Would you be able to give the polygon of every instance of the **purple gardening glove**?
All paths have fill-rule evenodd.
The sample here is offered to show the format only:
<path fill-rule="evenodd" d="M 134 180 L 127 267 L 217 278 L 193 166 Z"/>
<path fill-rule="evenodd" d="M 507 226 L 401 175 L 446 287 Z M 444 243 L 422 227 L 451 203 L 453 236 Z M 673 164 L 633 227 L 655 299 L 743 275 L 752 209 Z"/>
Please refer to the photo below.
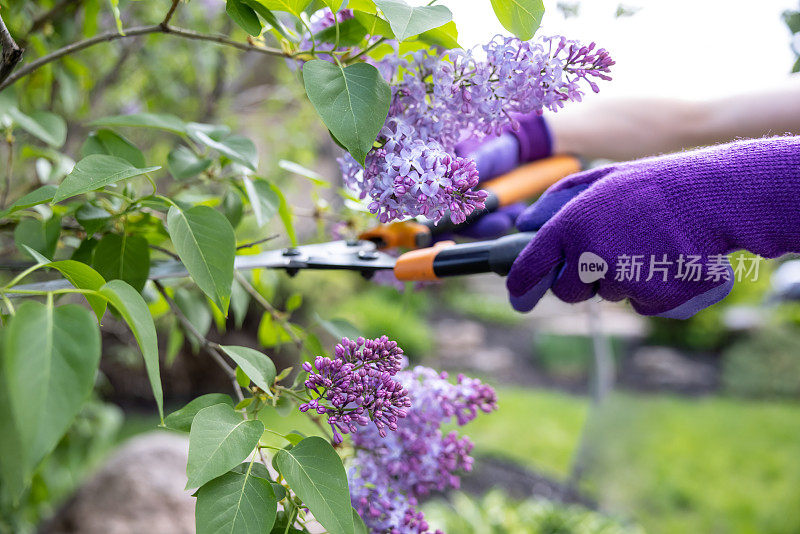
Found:
<path fill-rule="evenodd" d="M 519 129 L 505 131 L 498 136 L 492 136 L 481 139 L 471 138 L 461 142 L 456 148 L 456 154 L 463 157 L 471 157 L 475 160 L 481 182 L 486 181 L 509 172 L 522 164 L 549 156 L 552 152 L 552 143 L 549 131 L 544 120 L 540 115 L 532 115 L 517 117 Z M 522 202 L 509 206 L 505 206 L 494 212 L 486 215 L 458 234 L 475 239 L 488 239 L 506 235 L 514 226 L 515 220 L 526 207 Z"/>
<path fill-rule="evenodd" d="M 530 311 L 549 288 L 559 299 L 572 303 L 586 300 L 596 294 L 612 302 L 628 298 L 638 313 L 684 319 L 725 298 L 733 286 L 734 274 L 725 254 L 742 249 L 769 258 L 800 251 L 800 136 L 735 142 L 699 150 L 617 164 L 575 174 L 554 185 L 517 220 L 520 231 L 541 230 L 515 261 L 507 280 L 511 303 L 519 311 Z"/>

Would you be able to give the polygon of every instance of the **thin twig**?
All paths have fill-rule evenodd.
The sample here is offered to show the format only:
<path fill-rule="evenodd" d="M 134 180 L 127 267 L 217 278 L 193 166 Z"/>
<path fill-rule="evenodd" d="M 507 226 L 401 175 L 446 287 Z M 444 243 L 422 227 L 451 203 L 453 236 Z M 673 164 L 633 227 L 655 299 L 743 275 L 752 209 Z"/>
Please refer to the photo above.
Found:
<path fill-rule="evenodd" d="M 243 401 L 243 395 L 236 379 L 236 373 L 233 367 L 228 364 L 220 352 L 220 345 L 210 340 L 198 330 L 188 319 L 173 300 L 168 296 L 164 287 L 160 282 L 154 281 L 155 286 L 186 331 L 193 335 L 205 350 L 215 361 L 219 365 L 232 381 L 234 390 L 239 401 Z"/>
<path fill-rule="evenodd" d="M 176 10 L 180 0 L 173 0 L 170 8 L 165 17 L 161 23 L 161 26 L 166 30 L 168 27 L 169 23 L 173 16 Z"/>
<path fill-rule="evenodd" d="M 11 74 L 14 69 L 21 60 L 24 51 L 14 40 L 0 15 L 0 45 L 2 45 L 2 65 L 0 65 L 0 83 L 4 82 Z M 5 85 L 0 85 L 1 90 Z"/>
<path fill-rule="evenodd" d="M 0 90 L 4 89 L 43 66 L 66 56 L 94 46 L 98 44 L 150 34 L 159 33 L 178 36 L 186 39 L 213 42 L 221 45 L 230 46 L 245 51 L 252 51 L 274 56 L 287 57 L 286 53 L 279 49 L 238 42 L 221 35 L 205 34 L 186 29 L 171 26 L 163 27 L 159 25 L 142 26 L 126 29 L 124 35 L 114 31 L 99 34 L 90 38 L 72 43 L 37 59 L 27 64 L 12 75 L 0 79 Z"/>
<path fill-rule="evenodd" d="M 157 251 L 169 256 L 173 259 L 179 261 L 180 261 L 180 257 L 176 254 L 175 253 L 164 248 L 159 246 L 150 244 L 149 247 L 150 248 Z"/>
<path fill-rule="evenodd" d="M 297 348 L 302 352 L 305 347 L 304 343 L 296 334 L 292 329 L 290 325 L 277 309 L 272 306 L 250 283 L 240 272 L 235 271 L 234 275 L 236 279 L 250 296 L 269 313 L 274 320 L 280 323 L 285 332 L 287 333 Z"/>
<path fill-rule="evenodd" d="M 277 238 L 280 234 L 275 234 L 265 238 L 251 242 L 240 245 L 236 247 L 236 250 L 240 250 L 253 247 L 259 245 Z"/>

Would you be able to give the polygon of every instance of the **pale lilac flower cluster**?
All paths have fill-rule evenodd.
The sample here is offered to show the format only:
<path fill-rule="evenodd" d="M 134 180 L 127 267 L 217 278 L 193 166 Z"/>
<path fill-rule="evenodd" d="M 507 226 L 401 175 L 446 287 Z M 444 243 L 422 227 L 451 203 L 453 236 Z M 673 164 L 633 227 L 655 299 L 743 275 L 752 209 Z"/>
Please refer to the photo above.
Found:
<path fill-rule="evenodd" d="M 400 118 L 389 118 L 380 133 L 379 138 L 383 146 L 372 150 L 368 155 L 364 169 L 348 154 L 339 161 L 348 186 L 360 192 L 361 198 L 370 195 L 372 201 L 369 205 L 369 210 L 378 215 L 381 222 L 421 215 L 438 221 L 449 209 L 451 218 L 455 222 L 462 222 L 475 209 L 483 208 L 486 195 L 485 191 L 473 191 L 479 180 L 474 160 L 453 156 L 434 138 L 424 139 Z"/>
<path fill-rule="evenodd" d="M 303 363 L 303 369 L 310 374 L 304 385 L 312 396 L 310 401 L 299 406 L 302 413 L 312 409 L 321 415 L 326 415 L 333 432 L 335 443 L 342 443 L 341 433 L 356 432 L 358 425 L 365 426 L 372 420 L 379 435 L 386 436 L 386 429 L 396 430 L 398 419 L 406 416 L 406 408 L 411 405 L 408 393 L 400 383 L 393 378 L 402 367 L 404 359 L 403 352 L 394 342 L 384 336 L 370 341 L 361 337 L 354 341 L 344 338 L 336 345 L 333 358 L 318 356 L 313 365 L 307 362 Z"/>
<path fill-rule="evenodd" d="M 394 433 L 382 437 L 373 427 L 362 428 L 352 435 L 355 454 L 349 472 L 350 491 L 352 503 L 372 533 L 411 534 L 429 533 L 429 527 L 422 513 L 416 510 L 419 498 L 433 491 L 441 491 L 459 486 L 458 472 L 471 470 L 473 460 L 470 456 L 472 445 L 468 438 L 459 436 L 456 430 L 444 435 L 441 426 L 454 420 L 462 426 L 475 418 L 480 412 L 489 413 L 497 408 L 497 399 L 493 389 L 477 380 L 459 375 L 455 384 L 449 381 L 446 374 L 424 367 L 417 367 L 412 370 L 399 372 L 395 377 L 407 389 L 412 405 Z"/>
<path fill-rule="evenodd" d="M 475 209 L 483 208 L 484 193 L 470 191 L 477 183 L 477 175 L 469 159 L 448 156 L 464 136 L 498 134 L 504 129 L 519 127 L 513 116 L 520 114 L 541 113 L 545 108 L 556 112 L 568 101 L 581 101 L 584 83 L 596 92 L 600 89 L 594 79 L 609 80 L 610 67 L 614 64 L 607 51 L 560 37 L 548 37 L 529 42 L 498 36 L 482 48 L 483 59 L 480 50 L 449 50 L 438 56 L 422 50 L 404 58 L 390 56 L 378 63 L 381 73 L 393 82 L 393 93 L 388 120 L 378 138 L 379 147 L 371 150 L 363 169 L 348 153 L 339 160 L 346 185 L 359 192 L 362 198 L 371 197 L 370 211 L 378 214 L 382 222 L 419 215 L 438 220 L 448 209 L 456 222 L 462 220 Z"/>

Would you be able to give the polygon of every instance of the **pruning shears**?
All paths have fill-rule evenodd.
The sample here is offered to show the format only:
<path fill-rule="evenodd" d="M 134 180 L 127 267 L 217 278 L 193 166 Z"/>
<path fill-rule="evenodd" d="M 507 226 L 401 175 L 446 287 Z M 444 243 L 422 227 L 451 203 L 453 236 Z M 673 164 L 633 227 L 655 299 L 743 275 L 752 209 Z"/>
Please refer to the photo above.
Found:
<path fill-rule="evenodd" d="M 556 156 L 523 166 L 503 176 L 487 182 L 482 186 L 488 193 L 485 209 L 470 215 L 464 223 L 455 224 L 446 216 L 436 224 L 431 221 L 407 221 L 382 225 L 363 233 L 357 240 L 343 240 L 268 251 L 251 255 L 240 255 L 235 258 L 234 269 L 241 270 L 263 268 L 282 269 L 291 275 L 306 269 L 356 271 L 369 278 L 379 271 L 392 271 L 400 281 L 434 280 L 445 277 L 491 272 L 506 276 L 516 257 L 533 237 L 533 232 L 513 234 L 490 240 L 459 244 L 449 241 L 441 241 L 431 246 L 436 236 L 457 231 L 485 214 L 507 205 L 535 196 L 560 179 L 579 170 L 581 165 L 578 159 L 570 156 Z M 172 260 L 152 264 L 148 278 L 155 280 L 186 277 L 189 273 L 180 261 Z M 60 279 L 46 282 L 17 286 L 7 292 L 13 295 L 14 289 L 27 290 L 52 291 L 69 287 L 69 281 Z M 398 248 L 413 249 L 398 256 L 387 253 L 381 249 Z"/>

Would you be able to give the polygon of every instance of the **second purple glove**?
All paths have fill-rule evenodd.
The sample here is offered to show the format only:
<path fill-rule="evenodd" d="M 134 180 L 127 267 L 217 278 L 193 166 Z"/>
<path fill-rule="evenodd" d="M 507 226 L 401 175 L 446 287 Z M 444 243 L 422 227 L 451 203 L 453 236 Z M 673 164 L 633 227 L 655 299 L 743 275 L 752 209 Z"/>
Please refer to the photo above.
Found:
<path fill-rule="evenodd" d="M 460 143 L 456 148 L 456 153 L 463 157 L 471 157 L 475 160 L 481 182 L 506 174 L 522 164 L 552 155 L 552 141 L 544 118 L 539 115 L 534 114 L 524 117 L 518 117 L 519 129 L 506 131 L 498 136 L 492 136 L 478 140 L 474 138 L 470 138 Z M 486 215 L 458 234 L 477 239 L 489 239 L 504 235 L 513 228 L 515 220 L 526 206 L 520 203 L 500 208 L 498 211 Z"/>
<path fill-rule="evenodd" d="M 597 294 L 608 300 L 629 299 L 637 313 L 683 319 L 724 298 L 733 286 L 734 274 L 725 255 L 741 248 L 765 257 L 800 251 L 800 137 L 786 137 L 738 142 L 705 149 L 607 166 L 573 175 L 555 185 L 518 218 L 517 225 L 521 231 L 541 230 L 513 264 L 507 283 L 512 304 L 519 311 L 529 311 L 548 289 L 565 302 L 579 302 Z"/>

